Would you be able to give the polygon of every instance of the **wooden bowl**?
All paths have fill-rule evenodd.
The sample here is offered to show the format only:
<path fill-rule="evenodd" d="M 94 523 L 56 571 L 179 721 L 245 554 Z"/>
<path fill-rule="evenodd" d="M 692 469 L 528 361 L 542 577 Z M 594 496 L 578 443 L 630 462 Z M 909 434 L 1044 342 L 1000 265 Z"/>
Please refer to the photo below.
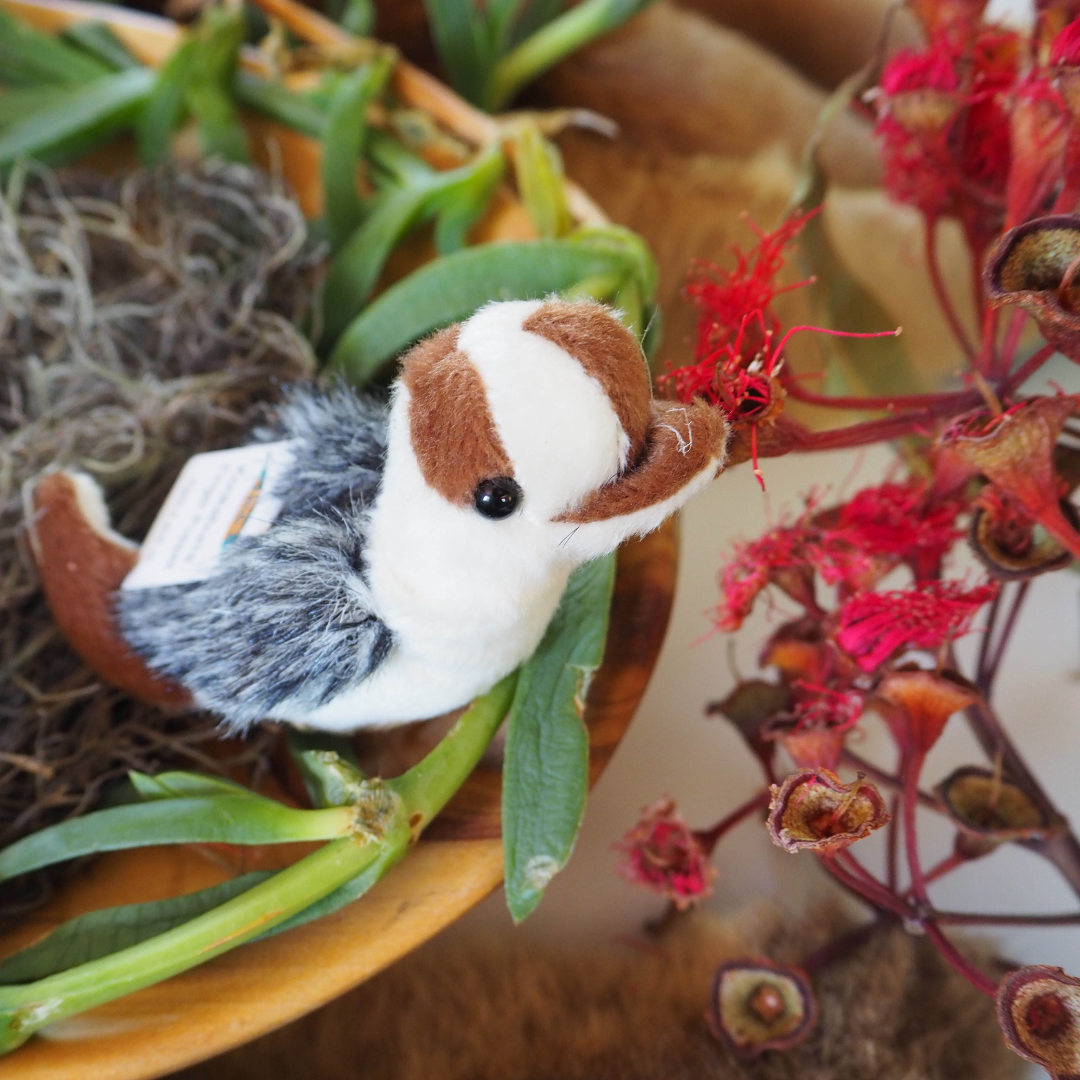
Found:
<path fill-rule="evenodd" d="M 409 856 L 366 896 L 334 914 L 269 940 L 248 944 L 181 975 L 51 1027 L 0 1062 L 0 1076 L 14 1080 L 138 1080 L 163 1075 L 239 1045 L 320 1006 L 385 967 L 447 926 L 502 883 L 503 871 L 499 816 L 501 753 L 496 744 Z M 597 779 L 632 719 L 657 659 L 671 610 L 677 566 L 677 535 L 674 521 L 647 537 L 624 545 L 620 552 L 605 660 L 589 688 L 585 716 L 590 738 L 590 783 Z M 286 865 L 307 851 L 301 844 L 242 850 L 190 845 L 119 852 L 99 857 L 48 904 L 0 941 L 0 957 L 17 950 L 77 914 L 109 906 L 159 899 L 208 887 L 246 870 Z M 109 6 L 68 0 L 0 0 L 0 5 L 44 29 L 57 30 L 82 18 L 108 22 L 136 55 L 148 63 L 160 63 L 175 44 L 180 30 L 165 20 Z M 428 111 L 467 142 L 480 143 L 496 137 L 495 123 L 418 69 L 402 64 L 394 87 L 402 98 Z M 246 118 L 255 154 L 273 140 L 284 175 L 309 215 L 319 213 L 318 144 L 263 118 Z M 506 188 L 479 227 L 478 239 L 519 239 L 535 235 L 518 199 Z M 603 222 L 603 216 L 580 189 L 571 188 L 571 206 L 579 221 Z M 403 741 L 421 742 L 438 730 L 438 721 L 404 730 Z M 339 30 L 314 15 L 315 32 L 331 37 Z"/>

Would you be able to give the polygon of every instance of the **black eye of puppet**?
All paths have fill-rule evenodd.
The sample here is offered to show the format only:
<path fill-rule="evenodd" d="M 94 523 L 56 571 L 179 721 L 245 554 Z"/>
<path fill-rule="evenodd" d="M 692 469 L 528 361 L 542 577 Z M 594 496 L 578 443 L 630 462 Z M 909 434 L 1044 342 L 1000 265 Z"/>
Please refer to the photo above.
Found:
<path fill-rule="evenodd" d="M 502 519 L 512 514 L 522 501 L 523 494 L 520 487 L 511 477 L 496 477 L 481 481 L 477 486 L 474 493 L 474 503 L 477 510 L 481 515 L 491 519 Z"/>

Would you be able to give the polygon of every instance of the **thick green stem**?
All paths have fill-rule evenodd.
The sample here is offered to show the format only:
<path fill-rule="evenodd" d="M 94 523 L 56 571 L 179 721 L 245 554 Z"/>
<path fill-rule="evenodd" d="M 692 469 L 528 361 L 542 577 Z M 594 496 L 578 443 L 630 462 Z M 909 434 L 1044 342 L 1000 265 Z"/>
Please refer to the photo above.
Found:
<path fill-rule="evenodd" d="M 362 836 L 335 840 L 299 862 L 225 904 L 177 928 L 132 947 L 28 985 L 4 988 L 0 993 L 0 1052 L 15 1048 L 41 1027 L 160 981 L 206 961 L 266 931 L 364 871 L 381 853 L 382 845 Z M 383 844 L 408 838 L 407 825 L 398 819 L 384 837 Z"/>
<path fill-rule="evenodd" d="M 324 847 L 223 905 L 179 927 L 131 947 L 30 984 L 0 988 L 0 1053 L 12 1050 L 44 1026 L 183 972 L 275 928 L 374 866 L 383 872 L 404 855 L 412 841 L 473 770 L 508 710 L 516 682 L 516 674 L 509 676 L 471 706 L 449 733 L 420 764 L 382 787 L 383 798 L 371 800 L 379 809 L 363 828 Z"/>

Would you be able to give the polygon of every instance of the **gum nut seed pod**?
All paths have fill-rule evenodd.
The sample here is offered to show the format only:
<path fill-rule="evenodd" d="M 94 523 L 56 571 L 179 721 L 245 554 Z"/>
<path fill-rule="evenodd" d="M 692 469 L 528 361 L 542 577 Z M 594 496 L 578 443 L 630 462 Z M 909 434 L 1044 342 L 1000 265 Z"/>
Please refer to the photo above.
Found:
<path fill-rule="evenodd" d="M 720 965 L 714 977 L 707 1018 L 714 1035 L 738 1056 L 749 1060 L 768 1050 L 787 1050 L 804 1041 L 816 1026 L 818 1011 L 816 1000 L 807 975 L 799 969 L 782 967 L 767 959 L 733 961 Z"/>
<path fill-rule="evenodd" d="M 986 768 L 975 766 L 964 766 L 955 770 L 938 785 L 937 793 L 949 816 L 964 833 L 996 843 L 1045 837 L 1053 826 L 1041 809 L 1018 785 Z"/>
<path fill-rule="evenodd" d="M 1019 968 L 1003 979 L 997 992 L 997 1016 L 1007 1045 L 1020 1056 L 1045 1068 L 1055 1080 L 1080 1080 L 1080 980 L 1069 976 L 1060 968 L 1037 965 Z"/>
<path fill-rule="evenodd" d="M 775 844 L 792 853 L 807 850 L 830 856 L 888 823 L 890 818 L 885 801 L 875 786 L 860 777 L 851 784 L 844 784 L 836 774 L 825 768 L 806 769 L 794 772 L 780 785 L 773 785 L 767 829 Z"/>

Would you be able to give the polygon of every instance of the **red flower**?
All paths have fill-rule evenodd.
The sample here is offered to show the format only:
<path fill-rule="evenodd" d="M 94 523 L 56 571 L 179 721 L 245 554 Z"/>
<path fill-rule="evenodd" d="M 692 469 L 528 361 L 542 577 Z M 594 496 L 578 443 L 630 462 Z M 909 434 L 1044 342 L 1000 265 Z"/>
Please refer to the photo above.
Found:
<path fill-rule="evenodd" d="M 842 731 L 850 729 L 860 718 L 863 708 L 863 695 L 855 690 L 837 690 L 800 680 L 794 685 L 798 695 L 793 710 L 798 727 L 825 726 Z"/>
<path fill-rule="evenodd" d="M 865 672 L 873 671 L 903 648 L 936 650 L 948 639 L 967 632 L 976 612 L 996 594 L 996 586 L 982 585 L 966 590 L 960 582 L 927 582 L 905 590 L 860 593 L 845 604 L 838 614 L 837 642 Z"/>
<path fill-rule="evenodd" d="M 645 808 L 639 821 L 615 847 L 626 856 L 617 869 L 627 880 L 665 895 L 680 909 L 684 909 L 711 893 L 711 880 L 716 875 L 705 851 L 677 810 L 673 800 L 664 797 Z"/>
<path fill-rule="evenodd" d="M 975 251 L 979 253 L 1001 228 L 1010 162 L 1010 124 L 1006 100 L 1018 77 L 1020 35 L 996 28 L 983 28 L 973 35 L 937 33 L 925 51 L 900 50 L 885 67 L 881 82 L 881 103 L 876 131 L 881 139 L 886 188 L 895 200 L 917 207 L 930 222 L 946 215 L 959 217 Z"/>
<path fill-rule="evenodd" d="M 776 296 L 807 283 L 779 286 L 776 279 L 784 264 L 784 249 L 798 235 L 810 215 L 789 218 L 771 233 L 763 233 L 751 223 L 759 241 L 748 253 L 733 245 L 735 267 L 729 270 L 707 262 L 696 263 L 686 287 L 686 295 L 696 303 L 700 311 L 694 364 L 661 375 L 657 382 L 671 388 L 677 398 L 685 402 L 699 396 L 724 409 L 732 418 L 761 420 L 771 413 L 783 394 L 771 379 L 778 365 L 782 342 L 778 340 L 782 326 L 770 307 Z"/>
<path fill-rule="evenodd" d="M 856 550 L 895 562 L 901 560 L 910 566 L 917 580 L 925 580 L 937 575 L 943 557 L 961 535 L 955 523 L 964 506 L 963 499 L 953 497 L 945 500 L 931 501 L 927 484 L 917 479 L 900 483 L 887 483 L 863 489 L 841 508 L 833 536 L 846 540 Z"/>
<path fill-rule="evenodd" d="M 1074 19 L 1061 30 L 1054 39 L 1051 45 L 1049 57 L 1050 65 L 1073 67 L 1080 66 L 1080 19 Z"/>
<path fill-rule="evenodd" d="M 953 50 L 944 38 L 938 38 L 929 51 L 900 50 L 886 65 L 881 78 L 882 104 L 876 129 L 881 139 L 886 189 L 896 201 L 915 206 L 930 220 L 950 211 L 952 195 L 951 163 L 948 136 L 953 122 L 963 103 Z"/>
<path fill-rule="evenodd" d="M 870 556 L 851 546 L 843 537 L 826 534 L 811 525 L 807 516 L 795 525 L 778 527 L 754 541 L 737 545 L 720 576 L 721 601 L 716 612 L 716 628 L 726 631 L 738 629 L 751 610 L 758 594 L 770 584 L 777 586 L 809 610 L 818 610 L 814 594 L 814 576 L 816 571 L 828 585 L 863 579 L 870 573 L 873 561 Z"/>

